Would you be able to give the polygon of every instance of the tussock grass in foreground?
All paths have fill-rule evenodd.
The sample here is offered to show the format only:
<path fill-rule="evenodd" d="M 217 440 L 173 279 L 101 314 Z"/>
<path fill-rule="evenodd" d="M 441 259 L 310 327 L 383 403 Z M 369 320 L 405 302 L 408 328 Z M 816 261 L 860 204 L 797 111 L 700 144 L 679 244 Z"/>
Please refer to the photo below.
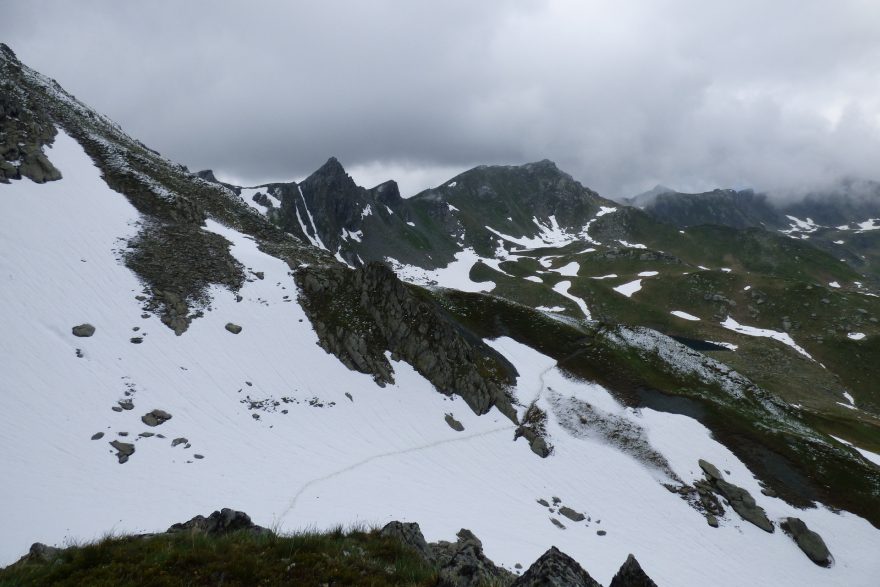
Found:
<path fill-rule="evenodd" d="M 380 536 L 377 530 L 353 529 L 347 531 L 340 526 L 327 532 L 307 531 L 288 536 L 274 534 L 258 535 L 246 531 L 217 536 L 192 533 L 165 534 L 148 537 L 111 536 L 91 543 L 65 549 L 51 562 L 27 561 L 0 570 L 0 586 L 44 585 L 109 587 L 126 586 L 195 586 L 320 585 L 419 586 L 436 584 L 437 574 L 433 567 L 419 558 L 416 553 L 394 539 Z"/>

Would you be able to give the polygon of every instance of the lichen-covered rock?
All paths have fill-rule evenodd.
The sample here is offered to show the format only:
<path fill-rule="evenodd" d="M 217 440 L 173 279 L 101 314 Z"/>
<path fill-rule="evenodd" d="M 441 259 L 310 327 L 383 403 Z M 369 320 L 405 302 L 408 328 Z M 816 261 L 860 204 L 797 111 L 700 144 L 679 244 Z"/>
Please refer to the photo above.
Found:
<path fill-rule="evenodd" d="M 225 325 L 225 329 L 231 333 L 234 334 L 238 334 L 242 331 L 242 327 L 239 325 L 230 322 Z"/>
<path fill-rule="evenodd" d="M 608 587 L 657 587 L 656 583 L 645 573 L 634 556 L 631 553 L 614 577 Z"/>
<path fill-rule="evenodd" d="M 552 547 L 530 566 L 526 572 L 512 583 L 512 587 L 602 587 L 599 583 L 592 578 L 576 561 L 555 547 Z"/>
<path fill-rule="evenodd" d="M 833 564 L 833 557 L 819 534 L 809 529 L 803 521 L 797 518 L 792 517 L 788 517 L 783 519 L 780 525 L 784 532 L 793 538 L 797 544 L 810 560 L 819 566 L 828 567 Z"/>

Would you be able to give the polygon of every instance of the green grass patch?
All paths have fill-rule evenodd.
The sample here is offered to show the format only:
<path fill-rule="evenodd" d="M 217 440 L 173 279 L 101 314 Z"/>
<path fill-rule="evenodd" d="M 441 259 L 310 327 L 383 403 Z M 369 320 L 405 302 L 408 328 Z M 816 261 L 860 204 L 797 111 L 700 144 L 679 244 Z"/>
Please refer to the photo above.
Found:
<path fill-rule="evenodd" d="M 437 584 L 437 571 L 414 551 L 394 539 L 380 536 L 377 530 L 343 530 L 339 528 L 328 532 L 307 532 L 290 535 L 256 535 L 247 531 L 218 536 L 188 533 L 166 534 L 149 537 L 112 537 L 63 550 L 52 562 L 22 562 L 0 570 L 0 586 L 46 585 L 107 587 L 136 586 L 190 586 L 325 585 L 416 586 Z"/>

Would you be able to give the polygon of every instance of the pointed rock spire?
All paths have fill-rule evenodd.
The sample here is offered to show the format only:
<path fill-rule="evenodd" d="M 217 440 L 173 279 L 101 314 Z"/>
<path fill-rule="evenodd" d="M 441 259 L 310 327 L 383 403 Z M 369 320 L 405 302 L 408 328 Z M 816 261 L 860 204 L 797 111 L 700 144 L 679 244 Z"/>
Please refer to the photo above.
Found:
<path fill-rule="evenodd" d="M 560 551 L 554 545 L 530 566 L 528 570 L 512 584 L 512 587 L 602 587 L 599 583 L 592 578 L 575 560 Z"/>
<path fill-rule="evenodd" d="M 657 587 L 653 580 L 651 580 L 643 570 L 634 556 L 630 554 L 610 583 L 609 587 Z"/>

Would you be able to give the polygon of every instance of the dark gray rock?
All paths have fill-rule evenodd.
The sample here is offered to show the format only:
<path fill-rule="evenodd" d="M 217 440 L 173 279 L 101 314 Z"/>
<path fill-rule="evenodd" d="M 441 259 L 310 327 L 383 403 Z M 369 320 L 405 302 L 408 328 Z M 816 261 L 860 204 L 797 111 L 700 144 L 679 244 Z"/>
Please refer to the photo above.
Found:
<path fill-rule="evenodd" d="M 380 531 L 380 535 L 395 539 L 415 550 L 424 560 L 434 562 L 434 554 L 425 539 L 417 523 L 407 523 L 396 521 L 392 521 L 385 525 Z"/>
<path fill-rule="evenodd" d="M 188 439 L 184 437 L 180 437 L 173 439 L 171 445 L 173 447 L 177 446 L 181 444 L 186 444 L 188 443 Z"/>
<path fill-rule="evenodd" d="M 579 522 L 585 520 L 585 517 L 582 513 L 578 512 L 567 506 L 561 506 L 558 513 L 575 522 Z"/>
<path fill-rule="evenodd" d="M 242 327 L 236 324 L 230 322 L 225 325 L 225 329 L 231 333 L 235 334 L 239 334 L 242 330 Z"/>
<path fill-rule="evenodd" d="M 135 448 L 133 444 L 129 443 L 125 443 L 118 440 L 114 440 L 109 443 L 117 452 L 116 455 L 120 464 L 127 462 L 130 456 L 134 454 Z"/>
<path fill-rule="evenodd" d="M 723 476 L 717 468 L 712 464 L 702 459 L 701 458 L 698 462 L 700 467 L 708 477 L 710 481 L 718 479 L 723 479 Z"/>
<path fill-rule="evenodd" d="M 23 557 L 19 562 L 24 561 L 46 563 L 51 562 L 55 559 L 62 553 L 62 549 L 37 542 L 30 547 L 28 554 Z"/>
<path fill-rule="evenodd" d="M 559 521 L 558 519 L 551 517 L 550 519 L 551 523 L 560 529 L 566 529 L 566 526 Z"/>
<path fill-rule="evenodd" d="M 575 560 L 560 551 L 556 547 L 552 547 L 532 564 L 526 572 L 512 583 L 511 587 L 602 587 Z"/>
<path fill-rule="evenodd" d="M 87 323 L 86 323 L 72 327 L 72 335 L 79 337 L 92 337 L 96 330 L 94 326 Z"/>
<path fill-rule="evenodd" d="M 550 504 L 544 499 L 540 499 L 536 500 L 536 502 L 545 507 L 550 507 Z"/>
<path fill-rule="evenodd" d="M 199 515 L 186 522 L 172 525 L 166 533 L 188 532 L 204 534 L 214 536 L 222 535 L 234 532 L 246 531 L 255 534 L 270 534 L 270 530 L 254 524 L 249 516 L 245 513 L 227 508 L 223 508 L 219 511 L 215 511 L 207 517 Z"/>
<path fill-rule="evenodd" d="M 610 583 L 609 587 L 657 587 L 656 583 L 648 577 L 632 554 L 630 554 Z"/>
<path fill-rule="evenodd" d="M 449 414 L 445 414 L 445 420 L 448 425 L 454 430 L 460 432 L 464 431 L 464 427 L 462 423 L 454 418 L 452 414 L 448 413 Z"/>
<path fill-rule="evenodd" d="M 757 505 L 755 500 L 747 490 L 724 480 L 722 473 L 712 464 L 700 459 L 698 463 L 705 473 L 711 488 L 716 492 L 724 497 L 737 514 L 745 520 L 770 533 L 774 532 L 774 527 L 763 509 Z"/>
<path fill-rule="evenodd" d="M 797 518 L 789 517 L 783 519 L 780 525 L 784 532 L 793 538 L 797 544 L 810 560 L 819 566 L 828 567 L 832 565 L 834 560 L 823 540 L 819 534 L 809 529 L 803 521 Z"/>
<path fill-rule="evenodd" d="M 91 436 L 91 440 L 98 440 L 104 437 L 104 432 L 98 432 Z"/>
<path fill-rule="evenodd" d="M 143 341 L 143 337 L 132 337 L 131 339 L 130 337 L 130 342 L 133 344 L 141 344 Z"/>
<path fill-rule="evenodd" d="M 490 584 L 502 584 L 509 583 L 514 576 L 511 572 L 497 566 L 484 555 L 481 542 L 473 533 L 466 529 L 461 529 L 457 535 L 458 539 L 456 543 L 441 542 L 431 545 L 436 561 L 440 565 L 438 587 L 475 587 Z"/>
<path fill-rule="evenodd" d="M 385 352 L 390 351 L 393 359 L 406 361 L 430 381 L 442 393 L 460 395 L 475 413 L 484 414 L 494 406 L 514 422 L 517 417 L 508 391 L 515 380 L 516 370 L 502 355 L 487 345 L 477 336 L 453 320 L 437 302 L 399 279 L 389 267 L 379 263 L 371 263 L 354 271 L 340 267 L 299 267 L 294 277 L 302 293 L 300 300 L 313 325 L 322 348 L 335 355 L 350 369 L 369 374 L 381 385 L 394 382 L 393 371 Z"/>
<path fill-rule="evenodd" d="M 153 427 L 158 426 L 171 419 L 172 415 L 162 410 L 156 409 L 144 415 L 141 419 L 144 424 Z"/>
<path fill-rule="evenodd" d="M 742 488 L 720 479 L 714 482 L 714 486 L 718 489 L 719 493 L 723 495 L 733 509 L 744 519 L 752 523 L 763 530 L 770 533 L 774 532 L 774 527 L 771 521 L 767 517 L 765 511 L 761 507 L 757 505 L 754 499 L 748 491 Z"/>

